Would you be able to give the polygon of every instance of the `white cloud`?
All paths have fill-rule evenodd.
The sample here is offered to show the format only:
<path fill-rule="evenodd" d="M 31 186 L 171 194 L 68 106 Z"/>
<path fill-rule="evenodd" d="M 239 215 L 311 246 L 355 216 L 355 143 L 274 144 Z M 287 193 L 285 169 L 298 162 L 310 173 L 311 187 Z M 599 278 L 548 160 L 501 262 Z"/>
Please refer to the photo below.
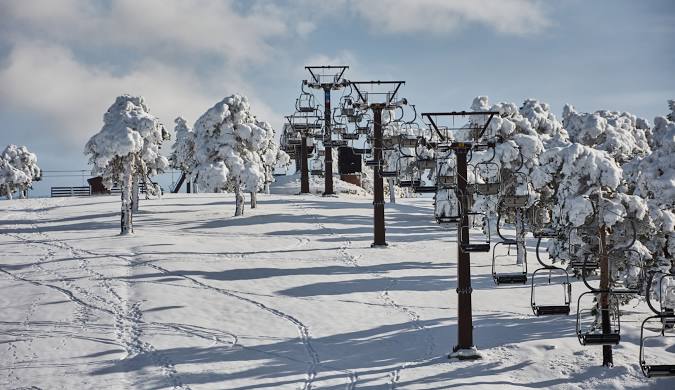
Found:
<path fill-rule="evenodd" d="M 238 92 L 251 93 L 254 89 L 232 75 L 209 80 L 214 83 L 206 88 L 195 74 L 163 63 L 145 60 L 120 76 L 76 61 L 71 52 L 64 47 L 32 43 L 23 43 L 15 48 L 7 60 L 7 66 L 0 71 L 0 105 L 17 111 L 30 113 L 49 123 L 50 129 L 40 129 L 43 136 L 57 137 L 67 144 L 84 144 L 89 137 L 99 130 L 102 125 L 102 115 L 114 101 L 115 97 L 123 93 L 144 96 L 152 113 L 160 117 L 167 127 L 172 129 L 174 116 L 181 115 L 192 121 L 227 94 Z M 271 115 L 271 110 L 255 96 L 251 96 L 253 107 L 264 119 L 266 114 Z"/>
<path fill-rule="evenodd" d="M 115 0 L 104 6 L 97 2 L 70 0 L 56 1 L 46 0 L 4 2 L 0 7 L 2 22 L 9 25 L 13 36 L 20 35 L 40 39 L 46 39 L 66 45 L 75 45 L 88 47 L 137 49 L 147 53 L 171 51 L 189 54 L 217 54 L 229 61 L 266 61 L 274 52 L 274 48 L 267 40 L 286 35 L 290 32 L 285 15 L 281 10 L 272 5 L 253 5 L 246 13 L 235 10 L 233 1 L 201 0 L 142 0 Z M 302 25 L 301 31 L 309 31 L 308 25 Z"/>
<path fill-rule="evenodd" d="M 486 25 L 501 33 L 521 35 L 540 31 L 551 23 L 545 13 L 541 2 L 537 0 L 390 0 L 383 1 L 369 0 L 353 0 L 350 5 L 361 17 L 365 18 L 372 27 L 371 31 L 386 33 L 414 33 L 425 32 L 439 34 L 452 32 L 470 23 L 476 23 Z"/>

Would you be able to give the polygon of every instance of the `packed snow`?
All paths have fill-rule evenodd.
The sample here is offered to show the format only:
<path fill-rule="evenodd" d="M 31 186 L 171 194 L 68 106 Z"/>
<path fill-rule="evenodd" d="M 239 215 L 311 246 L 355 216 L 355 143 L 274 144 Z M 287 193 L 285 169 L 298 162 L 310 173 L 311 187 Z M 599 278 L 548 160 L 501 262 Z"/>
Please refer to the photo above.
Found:
<path fill-rule="evenodd" d="M 490 274 L 490 254 L 472 256 L 474 339 L 482 360 L 468 362 L 447 359 L 456 340 L 456 230 L 442 228 L 434 222 L 431 198 L 400 199 L 386 207 L 388 249 L 372 249 L 372 199 L 342 194 L 338 199 L 309 195 L 260 194 L 259 206 L 240 217 L 232 217 L 233 194 L 178 194 L 148 201 L 134 223 L 141 234 L 119 236 L 118 198 L 111 196 L 85 198 L 33 199 L 0 202 L 0 213 L 6 218 L 0 228 L 0 284 L 3 313 L 0 388 L 239 389 L 362 389 L 537 388 L 572 389 L 632 388 L 673 389 L 675 379 L 644 379 L 638 365 L 639 323 L 649 312 L 637 299 L 624 306 L 621 344 L 615 348 L 615 368 L 601 367 L 601 347 L 580 347 L 575 334 L 574 316 L 535 317 L 530 309 L 530 285 L 495 287 Z M 542 300 L 559 300 L 559 289 L 544 289 L 536 296 Z M 654 353 L 672 361 L 674 351 L 662 344 Z M 584 287 L 573 281 L 573 303 Z M 531 265 L 534 241 L 527 241 Z"/>

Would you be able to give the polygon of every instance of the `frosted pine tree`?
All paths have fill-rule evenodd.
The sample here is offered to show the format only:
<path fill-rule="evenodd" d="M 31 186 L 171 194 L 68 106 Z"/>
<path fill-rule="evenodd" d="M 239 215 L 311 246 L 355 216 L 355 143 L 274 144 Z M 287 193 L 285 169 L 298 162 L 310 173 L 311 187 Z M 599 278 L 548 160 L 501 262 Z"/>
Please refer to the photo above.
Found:
<path fill-rule="evenodd" d="M 225 98 L 207 111 L 197 120 L 194 126 L 196 151 L 195 156 L 196 166 L 194 170 L 200 187 L 207 191 L 217 192 L 234 191 L 236 201 L 235 216 L 244 215 L 244 192 L 255 193 L 264 186 L 266 166 L 260 153 L 268 147 L 275 134 L 269 123 L 258 120 L 252 112 L 247 98 L 236 94 Z"/>
<path fill-rule="evenodd" d="M 192 175 L 192 170 L 195 165 L 195 135 L 191 128 L 189 128 L 185 119 L 179 116 L 175 120 L 175 133 L 176 139 L 172 147 L 172 153 L 169 159 L 171 168 L 179 170 L 185 175 L 185 179 L 189 183 L 193 180 Z"/>
<path fill-rule="evenodd" d="M 162 172 L 168 165 L 168 161 L 158 153 L 161 143 L 166 137 L 166 131 L 157 118 L 151 115 L 142 97 L 134 97 L 127 95 L 118 96 L 113 104 L 104 115 L 103 120 L 104 124 L 101 130 L 88 141 L 85 147 L 85 155 L 89 155 L 89 162 L 93 165 L 92 174 L 101 176 L 105 187 L 109 189 L 115 184 L 119 184 L 122 190 L 121 223 L 121 234 L 133 233 L 132 214 L 132 188 L 136 178 L 147 179 L 151 176 Z"/>
<path fill-rule="evenodd" d="M 601 150 L 608 152 L 618 164 L 622 165 L 636 157 L 642 157 L 650 152 L 650 147 L 648 141 L 649 123 L 645 120 L 627 112 L 597 111 L 593 113 L 579 113 L 570 105 L 565 105 L 563 109 L 563 123 L 572 141 Z"/>
<path fill-rule="evenodd" d="M 675 263 L 673 259 L 675 252 L 675 123 L 666 117 L 655 117 L 654 122 L 654 127 L 649 133 L 649 141 L 652 152 L 646 156 L 632 161 L 624 166 L 624 176 L 627 180 L 626 193 L 634 194 L 646 200 L 649 211 L 649 218 L 653 223 L 653 229 L 645 234 L 641 234 L 640 239 L 652 257 L 651 262 L 654 267 L 663 271 L 675 270 Z M 671 109 L 675 110 L 675 105 L 673 101 L 669 101 Z M 674 117 L 672 112 L 669 116 Z"/>
<path fill-rule="evenodd" d="M 5 196 L 11 200 L 12 198 L 12 193 L 25 186 L 31 181 L 30 177 L 20 170 L 19 170 L 14 167 L 6 160 L 0 156 L 0 196 Z"/>
<path fill-rule="evenodd" d="M 41 170 L 37 164 L 37 156 L 29 151 L 26 146 L 17 146 L 10 143 L 0 155 L 0 159 L 5 161 L 14 168 L 22 172 L 26 176 L 17 175 L 8 170 L 6 177 L 14 177 L 13 186 L 19 193 L 23 199 L 26 195 L 27 191 L 31 186 L 34 181 L 39 181 L 41 177 Z"/>

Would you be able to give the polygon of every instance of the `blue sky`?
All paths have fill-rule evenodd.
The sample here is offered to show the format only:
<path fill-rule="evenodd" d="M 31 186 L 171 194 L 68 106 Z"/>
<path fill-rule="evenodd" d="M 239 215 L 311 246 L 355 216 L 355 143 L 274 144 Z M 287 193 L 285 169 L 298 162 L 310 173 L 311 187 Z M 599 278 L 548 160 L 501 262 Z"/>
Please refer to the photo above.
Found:
<path fill-rule="evenodd" d="M 353 79 L 401 79 L 407 82 L 400 92 L 422 111 L 468 109 L 474 96 L 487 94 L 492 102 L 509 101 L 519 104 L 528 97 L 548 102 L 558 115 L 567 102 L 584 112 L 605 109 L 630 112 L 649 119 L 667 112 L 666 100 L 675 98 L 675 2 L 671 0 L 629 1 L 457 0 L 213 1 L 209 0 L 161 1 L 0 0 L 0 148 L 9 143 L 24 144 L 37 153 L 43 170 L 88 169 L 82 150 L 87 139 L 101 128 L 102 115 L 120 93 L 144 95 L 151 110 L 172 130 L 174 117 L 181 114 L 191 123 L 218 100 L 233 93 L 247 94 L 258 116 L 278 127 L 284 114 L 290 113 L 302 79 L 307 77 L 303 67 L 309 64 L 347 64 L 352 67 L 346 76 Z M 82 183 L 80 178 L 54 178 L 40 186 Z"/>

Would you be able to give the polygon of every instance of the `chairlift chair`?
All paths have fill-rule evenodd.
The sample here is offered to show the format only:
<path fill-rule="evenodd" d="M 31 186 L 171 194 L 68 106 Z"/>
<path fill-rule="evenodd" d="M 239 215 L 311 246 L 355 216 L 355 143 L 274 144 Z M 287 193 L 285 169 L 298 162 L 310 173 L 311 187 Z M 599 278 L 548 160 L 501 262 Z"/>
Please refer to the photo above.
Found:
<path fill-rule="evenodd" d="M 310 93 L 303 91 L 297 99 L 296 102 L 296 111 L 302 113 L 311 113 L 316 111 L 317 107 L 314 100 L 314 95 Z"/>
<path fill-rule="evenodd" d="M 589 290 L 580 295 L 577 302 L 576 329 L 577 336 L 581 345 L 615 345 L 619 343 L 621 339 L 620 334 L 620 313 L 619 300 L 618 296 L 628 294 L 636 294 L 639 290 L 623 289 L 618 289 L 610 285 L 609 289 L 602 289 L 591 286 L 587 279 L 586 271 L 581 273 L 583 282 Z M 589 309 L 582 309 L 584 297 L 593 297 L 595 301 L 603 298 L 607 300 L 607 304 L 604 308 L 602 304 L 594 305 Z M 584 327 L 582 323 L 582 317 L 583 313 L 589 313 L 593 320 L 589 326 Z M 607 318 L 609 321 L 609 330 L 602 328 L 599 324 L 599 318 Z M 589 259 L 584 256 L 584 264 Z M 587 268 L 582 265 L 582 269 Z"/>
<path fill-rule="evenodd" d="M 453 189 L 457 187 L 457 182 L 456 163 L 454 163 L 454 160 L 450 160 L 446 158 L 440 158 L 439 160 L 440 162 L 436 179 L 439 188 L 444 189 Z M 452 161 L 452 164 L 449 163 Z"/>
<path fill-rule="evenodd" d="M 578 339 L 581 345 L 585 346 L 600 345 L 618 345 L 621 339 L 620 334 L 620 310 L 618 300 L 610 291 L 603 292 L 599 291 L 586 291 L 579 296 L 577 303 L 576 331 Z M 584 299 L 591 297 L 597 299 L 598 294 L 609 294 L 609 303 L 608 307 L 602 308 L 596 308 L 593 304 L 592 308 L 582 309 Z M 610 319 L 610 331 L 604 334 L 598 321 L 605 311 Z M 593 321 L 591 325 L 584 327 L 582 323 L 582 316 L 586 313 L 593 317 Z"/>
<path fill-rule="evenodd" d="M 334 124 L 331 129 L 333 134 L 342 135 L 344 135 L 347 131 L 347 129 L 345 125 L 339 124 Z"/>
<path fill-rule="evenodd" d="M 318 150 L 314 157 L 310 161 L 310 174 L 314 176 L 323 176 L 324 172 L 325 163 L 321 157 L 325 155 L 325 150 L 321 149 L 323 150 Z"/>
<path fill-rule="evenodd" d="M 671 304 L 666 302 L 665 298 L 675 294 L 675 275 L 671 273 L 656 272 L 652 272 L 649 277 L 646 296 L 648 306 L 654 314 L 644 319 L 641 325 L 640 340 L 639 363 L 643 374 L 647 377 L 658 377 L 675 376 L 675 360 L 669 364 L 647 362 L 645 350 L 652 347 L 646 347 L 647 341 L 654 339 L 660 341 L 659 345 L 668 344 L 673 345 L 673 343 L 663 343 L 663 339 L 675 340 L 675 332 L 672 326 L 675 321 L 675 313 Z M 653 283 L 659 287 L 659 308 L 655 307 L 651 300 Z M 651 336 L 645 335 L 645 331 L 649 323 L 656 323 L 656 329 Z M 658 281 L 654 283 L 654 278 L 657 273 L 660 274 Z M 664 284 L 664 280 L 669 282 Z"/>
<path fill-rule="evenodd" d="M 341 134 L 342 139 L 345 140 L 358 140 L 360 137 L 361 136 L 357 133 L 351 133 L 345 132 Z"/>
<path fill-rule="evenodd" d="M 527 265 L 526 250 L 523 256 L 523 262 L 519 265 L 517 264 L 517 241 L 514 239 L 505 237 L 502 233 L 500 225 L 501 219 L 501 214 L 499 214 L 497 219 L 496 230 L 498 235 L 501 240 L 494 245 L 492 249 L 492 273 L 493 279 L 496 285 L 505 284 L 527 284 Z M 515 260 L 514 262 L 520 269 L 519 271 L 503 272 L 498 272 L 498 268 L 503 270 L 502 259 Z M 506 247 L 506 254 L 497 255 L 497 248 L 501 247 Z M 511 253 L 512 249 L 516 251 L 515 256 Z"/>
<path fill-rule="evenodd" d="M 397 177 L 398 175 L 398 169 L 397 164 L 391 168 L 391 164 L 389 160 L 385 160 L 384 159 L 383 164 L 380 168 L 380 176 L 386 178 L 390 178 Z"/>
<path fill-rule="evenodd" d="M 458 198 L 454 195 L 454 191 L 450 189 L 439 189 L 436 194 L 434 202 L 434 215 L 437 223 L 441 224 L 456 223 L 460 221 L 461 217 L 459 202 Z"/>
<path fill-rule="evenodd" d="M 499 164 L 489 161 L 484 161 L 475 163 L 474 173 L 476 182 L 474 183 L 474 187 L 477 194 L 489 196 L 499 194 L 501 188 L 500 171 Z M 482 182 L 477 181 L 482 178 Z"/>
<path fill-rule="evenodd" d="M 531 274 L 531 307 L 535 316 L 550 315 L 569 315 L 570 311 L 571 295 L 571 286 L 569 274 L 565 269 L 544 263 L 540 256 L 541 242 L 542 238 L 538 238 L 536 248 L 536 257 L 541 266 Z M 555 273 L 563 277 L 563 281 L 559 283 L 563 291 L 563 304 L 547 304 L 543 305 L 537 302 L 536 298 L 537 274 L 540 274 L 549 272 L 547 285 L 552 285 L 552 278 Z"/>
<path fill-rule="evenodd" d="M 457 183 L 457 179 L 455 175 L 443 174 L 445 175 L 441 175 L 437 176 L 437 180 L 438 186 L 442 189 L 453 189 L 456 187 Z"/>
<path fill-rule="evenodd" d="M 416 162 L 416 167 L 421 171 L 427 170 L 436 168 L 436 160 L 432 158 L 428 159 L 418 159 Z"/>
<path fill-rule="evenodd" d="M 529 202 L 529 193 L 522 194 L 518 194 L 518 188 L 524 186 L 527 188 L 528 179 L 524 173 L 515 171 L 510 173 L 509 181 L 503 182 L 500 194 L 499 204 L 503 207 L 511 209 L 521 209 L 526 207 Z"/>
<path fill-rule="evenodd" d="M 527 284 L 527 261 L 524 261 L 520 266 L 523 270 L 516 272 L 498 272 L 498 260 L 505 258 L 509 260 L 513 260 L 512 250 L 517 250 L 515 241 L 501 241 L 494 244 L 493 248 L 492 265 L 492 276 L 496 285 L 507 284 Z M 507 254 L 497 255 L 497 248 L 506 247 Z"/>
<path fill-rule="evenodd" d="M 402 148 L 414 148 L 417 146 L 418 142 L 418 137 L 414 135 L 404 134 L 400 134 L 399 136 L 398 145 Z"/>
<path fill-rule="evenodd" d="M 484 229 L 486 233 L 483 235 L 484 239 L 478 240 L 472 239 L 470 234 L 471 226 L 461 225 L 458 230 L 460 246 L 462 251 L 471 253 L 476 252 L 490 252 L 491 247 L 490 244 L 490 234 L 489 219 L 485 213 L 477 212 L 465 212 L 466 219 L 467 223 L 471 219 L 479 216 L 483 217 L 483 221 L 486 225 Z M 462 235 L 464 228 L 469 229 L 469 236 L 467 242 L 464 242 Z"/>
<path fill-rule="evenodd" d="M 528 209 L 528 224 L 534 238 L 554 238 L 558 236 L 556 229 L 553 227 L 550 207 L 540 200 L 538 200 Z"/>
<path fill-rule="evenodd" d="M 353 104 L 353 102 L 350 96 L 344 96 L 340 101 L 340 112 L 342 116 L 349 117 L 354 115 L 355 111 Z"/>
<path fill-rule="evenodd" d="M 347 145 L 347 141 L 342 139 L 340 140 L 336 140 L 330 139 L 332 140 L 323 140 L 323 145 L 328 148 L 338 147 L 342 147 Z"/>
<path fill-rule="evenodd" d="M 423 185 L 422 181 L 420 180 L 418 181 L 417 181 L 412 184 L 412 188 L 415 193 L 436 193 L 437 191 L 437 186 L 433 185 L 434 186 L 428 185 Z"/>

